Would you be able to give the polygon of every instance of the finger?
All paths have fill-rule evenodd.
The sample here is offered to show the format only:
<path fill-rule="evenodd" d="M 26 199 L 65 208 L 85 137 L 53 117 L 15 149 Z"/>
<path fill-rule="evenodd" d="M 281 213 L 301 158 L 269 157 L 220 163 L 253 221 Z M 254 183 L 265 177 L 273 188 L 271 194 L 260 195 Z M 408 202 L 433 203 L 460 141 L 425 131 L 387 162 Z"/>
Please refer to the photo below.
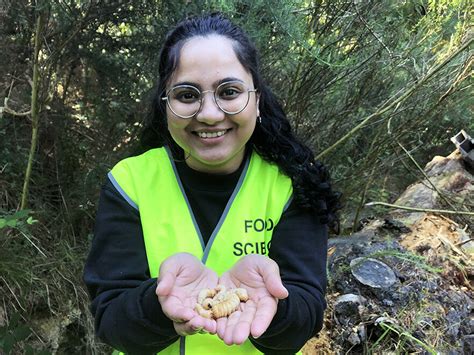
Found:
<path fill-rule="evenodd" d="M 169 294 L 173 287 L 175 283 L 176 278 L 176 274 L 172 272 L 167 271 L 163 271 L 157 281 L 156 295 L 161 296 L 166 296 Z"/>
<path fill-rule="evenodd" d="M 283 285 L 280 275 L 278 266 L 275 262 L 269 259 L 267 265 L 259 270 L 268 291 L 272 296 L 276 298 L 281 299 L 287 298 L 289 294 L 287 289 Z"/>
<path fill-rule="evenodd" d="M 225 332 L 223 339 L 224 343 L 228 345 L 233 345 L 234 343 L 233 338 L 233 334 L 235 329 L 239 322 L 241 311 L 237 311 L 233 313 L 228 317 Z"/>
<path fill-rule="evenodd" d="M 183 336 L 191 335 L 197 332 L 195 331 L 197 330 L 192 329 L 187 322 L 185 323 L 178 323 L 174 322 L 173 324 L 176 332 L 178 335 Z"/>
<path fill-rule="evenodd" d="M 167 317 L 171 319 L 172 321 L 180 323 L 187 322 L 196 317 L 196 314 L 191 308 L 182 306 L 177 304 L 178 303 L 171 303 L 171 302 L 162 307 L 163 311 Z"/>
<path fill-rule="evenodd" d="M 217 324 L 217 328 L 216 332 L 220 339 L 224 340 L 224 338 L 227 322 L 227 318 L 225 317 L 220 317 L 222 318 L 218 318 L 216 322 Z"/>
<path fill-rule="evenodd" d="M 255 317 L 256 311 L 256 304 L 250 300 L 246 302 L 245 307 L 240 316 L 238 323 L 235 328 L 233 332 L 233 344 L 241 344 L 247 340 L 250 334 L 251 326 Z"/>
<path fill-rule="evenodd" d="M 256 310 L 255 316 L 251 326 L 251 335 L 255 338 L 260 337 L 267 329 L 276 313 L 277 309 L 277 301 L 270 297 L 265 297 L 260 300 L 257 305 Z"/>
<path fill-rule="evenodd" d="M 204 322 L 202 328 L 202 330 L 206 332 L 211 334 L 215 334 L 217 330 L 217 324 L 215 320 L 213 319 L 209 319 L 203 318 Z"/>
<path fill-rule="evenodd" d="M 199 332 L 200 333 L 204 332 L 211 333 L 215 333 L 216 329 L 216 325 L 214 320 L 208 319 L 198 316 L 196 316 L 187 322 L 183 323 L 174 323 L 175 329 L 179 335 L 191 335 Z"/>
<path fill-rule="evenodd" d="M 200 316 L 196 316 L 188 322 L 191 327 L 195 330 L 197 331 L 204 330 L 209 333 L 213 333 L 213 335 L 216 331 L 216 321 L 213 319 L 208 319 Z"/>

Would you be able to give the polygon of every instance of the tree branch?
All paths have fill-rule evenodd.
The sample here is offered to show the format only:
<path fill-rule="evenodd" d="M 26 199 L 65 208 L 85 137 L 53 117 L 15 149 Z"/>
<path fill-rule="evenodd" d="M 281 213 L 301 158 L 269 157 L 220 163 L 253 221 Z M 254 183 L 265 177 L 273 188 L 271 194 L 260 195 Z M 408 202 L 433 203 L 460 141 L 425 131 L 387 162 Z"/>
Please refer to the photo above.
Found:
<path fill-rule="evenodd" d="M 6 106 L 0 107 L 0 117 L 2 116 L 3 112 L 10 114 L 14 116 L 28 116 L 31 114 L 31 110 L 23 112 L 18 112 L 11 109 L 8 106 L 4 105 Z"/>
<path fill-rule="evenodd" d="M 369 25 L 361 15 L 355 3 L 352 4 L 358 16 L 361 21 L 372 35 L 387 51 L 388 52 L 390 57 L 393 57 L 393 53 L 391 51 L 383 42 L 371 28 Z"/>
<path fill-rule="evenodd" d="M 459 48 L 441 63 L 436 66 L 420 80 L 409 89 L 407 90 L 397 98 L 392 97 L 383 104 L 377 111 L 363 119 L 361 123 L 356 126 L 331 146 L 316 156 L 316 159 L 320 159 L 324 156 L 331 152 L 361 129 L 371 120 L 375 117 L 380 116 L 397 105 L 404 101 L 409 97 L 430 78 L 463 51 L 470 46 L 474 38 L 470 38 L 466 43 Z"/>
<path fill-rule="evenodd" d="M 381 202 L 371 202 L 364 205 L 367 206 L 374 206 L 378 205 L 393 208 L 412 211 L 421 212 L 427 212 L 445 214 L 454 214 L 467 215 L 474 216 L 474 212 L 460 211 L 445 210 L 431 209 L 420 208 L 398 205 Z"/>
<path fill-rule="evenodd" d="M 23 186 L 21 200 L 20 209 L 24 209 L 27 207 L 28 201 L 29 184 L 32 168 L 35 152 L 36 152 L 38 136 L 39 114 L 39 106 L 38 97 L 40 82 L 39 56 L 41 47 L 41 33 L 43 28 L 44 12 L 40 10 L 37 17 L 34 39 L 35 48 L 34 46 L 33 69 L 33 82 L 31 98 L 32 133 L 30 151 L 27 164 Z"/>

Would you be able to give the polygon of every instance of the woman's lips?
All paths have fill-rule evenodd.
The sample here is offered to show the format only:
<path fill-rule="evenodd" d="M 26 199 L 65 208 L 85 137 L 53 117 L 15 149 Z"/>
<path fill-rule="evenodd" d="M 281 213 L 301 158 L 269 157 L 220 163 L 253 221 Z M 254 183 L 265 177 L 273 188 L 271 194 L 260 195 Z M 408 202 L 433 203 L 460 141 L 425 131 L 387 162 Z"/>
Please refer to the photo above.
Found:
<path fill-rule="evenodd" d="M 218 138 L 224 136 L 227 132 L 231 130 L 232 129 L 223 129 L 221 130 L 206 131 L 202 131 L 196 132 L 198 131 L 193 131 L 193 135 L 194 134 L 203 139 L 211 139 Z"/>

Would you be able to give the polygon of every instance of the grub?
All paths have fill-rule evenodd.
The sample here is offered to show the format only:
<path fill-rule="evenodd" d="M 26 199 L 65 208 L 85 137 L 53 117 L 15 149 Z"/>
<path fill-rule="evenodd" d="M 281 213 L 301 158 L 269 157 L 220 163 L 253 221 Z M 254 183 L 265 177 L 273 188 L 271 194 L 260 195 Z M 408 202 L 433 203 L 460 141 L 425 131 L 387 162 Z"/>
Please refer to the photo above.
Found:
<path fill-rule="evenodd" d="M 216 319 L 229 316 L 239 308 L 241 302 L 247 302 L 249 298 L 248 295 L 247 290 L 243 288 L 236 288 L 227 290 L 224 285 L 219 285 L 212 289 L 203 289 L 199 291 L 197 302 L 194 308 L 197 313 L 203 317 L 211 319 L 212 318 Z"/>

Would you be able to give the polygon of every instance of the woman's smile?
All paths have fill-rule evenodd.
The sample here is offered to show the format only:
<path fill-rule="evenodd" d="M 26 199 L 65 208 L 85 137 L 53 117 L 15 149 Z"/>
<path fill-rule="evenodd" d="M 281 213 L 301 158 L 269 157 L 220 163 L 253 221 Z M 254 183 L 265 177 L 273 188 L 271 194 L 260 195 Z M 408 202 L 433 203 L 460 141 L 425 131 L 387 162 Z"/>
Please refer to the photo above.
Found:
<path fill-rule="evenodd" d="M 196 131 L 191 132 L 203 139 L 210 140 L 224 136 L 225 134 L 231 130 L 232 129 L 224 129 L 220 130 L 215 130 L 209 131 L 211 130 Z"/>

